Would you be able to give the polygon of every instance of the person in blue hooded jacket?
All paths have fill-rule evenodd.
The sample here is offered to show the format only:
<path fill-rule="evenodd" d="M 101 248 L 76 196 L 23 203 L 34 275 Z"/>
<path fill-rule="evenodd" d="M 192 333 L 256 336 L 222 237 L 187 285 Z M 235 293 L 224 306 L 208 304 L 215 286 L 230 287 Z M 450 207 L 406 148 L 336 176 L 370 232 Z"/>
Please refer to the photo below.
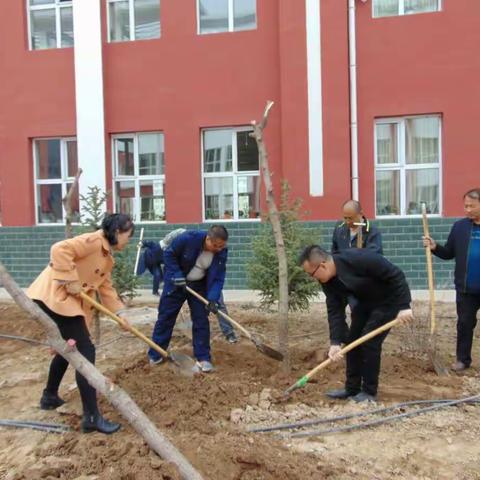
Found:
<path fill-rule="evenodd" d="M 477 314 L 480 308 L 480 188 L 475 188 L 465 193 L 463 198 L 466 217 L 454 223 L 452 227 L 445 245 L 438 244 L 429 236 L 423 237 L 424 246 L 429 247 L 434 255 L 444 260 L 455 259 L 455 273 L 454 280 L 456 292 L 457 324 L 456 362 L 450 367 L 455 371 L 461 371 L 470 367 L 472 361 L 471 354 L 474 332 L 477 321 Z"/>
<path fill-rule="evenodd" d="M 187 301 L 190 309 L 192 321 L 192 338 L 194 355 L 197 361 L 196 367 L 198 371 L 207 373 L 213 370 L 210 351 L 210 329 L 208 317 L 209 313 L 217 314 L 219 300 L 222 292 L 226 274 L 228 230 L 222 225 L 214 225 L 207 231 L 188 230 L 184 233 L 176 237 L 163 253 L 164 265 L 164 285 L 158 309 L 158 316 L 151 339 L 162 348 L 167 349 L 171 338 L 176 319 L 184 302 Z M 163 358 L 155 351 L 150 349 L 148 353 L 150 364 L 162 363 Z M 209 301 L 207 306 L 186 291 L 187 285 Z"/>

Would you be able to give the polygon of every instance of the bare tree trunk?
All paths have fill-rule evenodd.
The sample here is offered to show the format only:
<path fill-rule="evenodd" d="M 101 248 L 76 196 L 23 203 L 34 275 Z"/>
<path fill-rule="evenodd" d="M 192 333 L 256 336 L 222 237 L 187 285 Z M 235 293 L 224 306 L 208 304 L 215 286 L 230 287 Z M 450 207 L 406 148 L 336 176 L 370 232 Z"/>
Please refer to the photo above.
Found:
<path fill-rule="evenodd" d="M 271 223 L 276 245 L 277 254 L 279 265 L 279 311 L 278 338 L 279 350 L 284 355 L 283 368 L 286 372 L 290 371 L 290 361 L 288 343 L 288 306 L 289 302 L 288 281 L 288 272 L 287 259 L 281 225 L 279 212 L 274 198 L 271 174 L 269 166 L 267 149 L 263 137 L 263 131 L 267 125 L 269 112 L 274 102 L 268 101 L 264 111 L 262 120 L 258 125 L 254 120 L 252 123 L 254 130 L 250 135 L 256 140 L 259 152 L 259 161 L 266 192 L 266 198 L 269 214 L 269 219 Z"/>
<path fill-rule="evenodd" d="M 171 462 L 177 466 L 183 480 L 202 480 L 202 476 L 174 446 L 170 441 L 159 432 L 155 426 L 124 390 L 103 375 L 82 355 L 75 348 L 70 346 L 62 339 L 57 327 L 53 321 L 34 303 L 26 296 L 9 274 L 0 261 L 0 281 L 17 304 L 26 311 L 40 324 L 46 329 L 48 344 L 71 364 L 81 375 L 85 377 L 90 385 L 105 396 L 108 400 L 132 426 L 137 432 L 156 453 L 167 461 Z"/>
<path fill-rule="evenodd" d="M 82 169 L 78 169 L 73 183 L 70 189 L 62 200 L 63 205 L 66 213 L 65 238 L 72 238 L 73 235 L 72 230 L 73 208 L 72 203 L 72 199 L 75 193 L 79 187 L 79 178 L 82 173 Z"/>

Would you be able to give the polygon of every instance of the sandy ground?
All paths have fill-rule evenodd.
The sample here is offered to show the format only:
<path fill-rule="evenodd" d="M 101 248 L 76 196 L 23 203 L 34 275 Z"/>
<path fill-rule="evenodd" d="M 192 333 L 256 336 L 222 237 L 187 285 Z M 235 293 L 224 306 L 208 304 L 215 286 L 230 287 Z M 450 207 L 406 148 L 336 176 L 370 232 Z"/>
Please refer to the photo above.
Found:
<path fill-rule="evenodd" d="M 284 433 L 248 433 L 250 427 L 359 413 L 373 407 L 353 403 L 327 401 L 324 390 L 342 386 L 345 365 L 337 364 L 319 374 L 312 383 L 297 391 L 286 402 L 280 399 L 281 392 L 320 361 L 327 346 L 327 327 L 323 305 L 315 305 L 309 314 L 291 315 L 292 374 L 284 376 L 276 362 L 261 355 L 247 339 L 230 346 L 218 333 L 217 321 L 212 321 L 214 338 L 212 348 L 216 372 L 191 379 L 182 376 L 167 365 L 151 367 L 147 364 L 143 344 L 126 334 L 122 335 L 112 323 L 103 322 L 101 344 L 116 339 L 97 350 L 98 368 L 126 390 L 157 425 L 208 480 L 313 479 L 480 479 L 480 405 L 462 405 L 376 427 L 343 433 L 295 439 Z M 54 422 L 71 426 L 75 431 L 63 435 L 16 429 L 0 428 L 0 478 L 9 480 L 32 479 L 180 479 L 175 467 L 158 458 L 104 400 L 100 398 L 101 410 L 109 418 L 124 423 L 121 432 L 109 437 L 99 434 L 82 435 L 77 431 L 80 418 L 80 402 L 72 371 L 68 371 L 60 392 L 67 402 L 59 411 L 46 412 L 37 408 L 50 360 L 48 348 L 0 339 L 0 418 Z M 426 305 L 416 304 L 417 324 L 414 328 L 392 331 L 385 342 L 378 407 L 410 400 L 460 397 L 480 393 L 480 339 L 475 340 L 474 367 L 464 373 L 438 378 L 427 359 L 418 349 L 424 345 Z M 0 306 L 0 333 L 43 339 L 41 330 L 13 305 L 3 302 Z M 275 342 L 275 314 L 262 312 L 250 305 L 236 305 L 229 310 L 233 317 Z M 454 304 L 440 304 L 438 349 L 445 365 L 453 360 L 455 333 Z M 177 329 L 172 343 L 191 354 L 187 332 Z M 311 428 L 329 428 L 349 423 L 328 423 Z M 151 324 L 140 324 L 139 329 L 151 334 Z"/>

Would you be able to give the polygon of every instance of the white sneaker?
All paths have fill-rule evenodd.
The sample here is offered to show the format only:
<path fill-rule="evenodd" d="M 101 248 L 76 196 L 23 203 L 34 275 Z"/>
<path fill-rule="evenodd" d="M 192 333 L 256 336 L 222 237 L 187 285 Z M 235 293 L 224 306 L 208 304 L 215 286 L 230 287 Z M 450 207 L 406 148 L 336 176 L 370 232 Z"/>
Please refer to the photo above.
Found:
<path fill-rule="evenodd" d="M 164 362 L 164 357 L 161 357 L 157 360 L 155 360 L 151 358 L 149 358 L 149 364 L 150 366 L 154 366 L 160 364 Z"/>
<path fill-rule="evenodd" d="M 194 367 L 193 368 L 193 372 L 196 373 L 209 373 L 214 371 L 215 369 L 213 365 L 210 361 L 197 361 Z"/>

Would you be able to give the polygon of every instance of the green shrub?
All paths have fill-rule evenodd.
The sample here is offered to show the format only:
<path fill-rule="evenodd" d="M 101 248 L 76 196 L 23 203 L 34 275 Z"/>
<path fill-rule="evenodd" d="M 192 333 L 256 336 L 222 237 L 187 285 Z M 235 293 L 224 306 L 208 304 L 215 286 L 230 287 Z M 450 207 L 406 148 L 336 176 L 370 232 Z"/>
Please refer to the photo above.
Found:
<path fill-rule="evenodd" d="M 288 273 L 289 311 L 303 311 L 308 309 L 310 300 L 319 293 L 319 284 L 311 279 L 298 264 L 298 258 L 301 251 L 307 245 L 319 242 L 319 235 L 309 231 L 300 221 L 301 200 L 297 199 L 293 201 L 289 200 L 290 189 L 287 182 L 283 182 L 279 212 L 287 259 Z M 278 300 L 279 294 L 278 261 L 276 247 L 271 224 L 268 218 L 264 218 L 264 222 L 258 235 L 252 241 L 253 256 L 247 266 L 248 284 L 250 288 L 261 291 L 261 304 L 263 308 L 269 308 Z"/>

